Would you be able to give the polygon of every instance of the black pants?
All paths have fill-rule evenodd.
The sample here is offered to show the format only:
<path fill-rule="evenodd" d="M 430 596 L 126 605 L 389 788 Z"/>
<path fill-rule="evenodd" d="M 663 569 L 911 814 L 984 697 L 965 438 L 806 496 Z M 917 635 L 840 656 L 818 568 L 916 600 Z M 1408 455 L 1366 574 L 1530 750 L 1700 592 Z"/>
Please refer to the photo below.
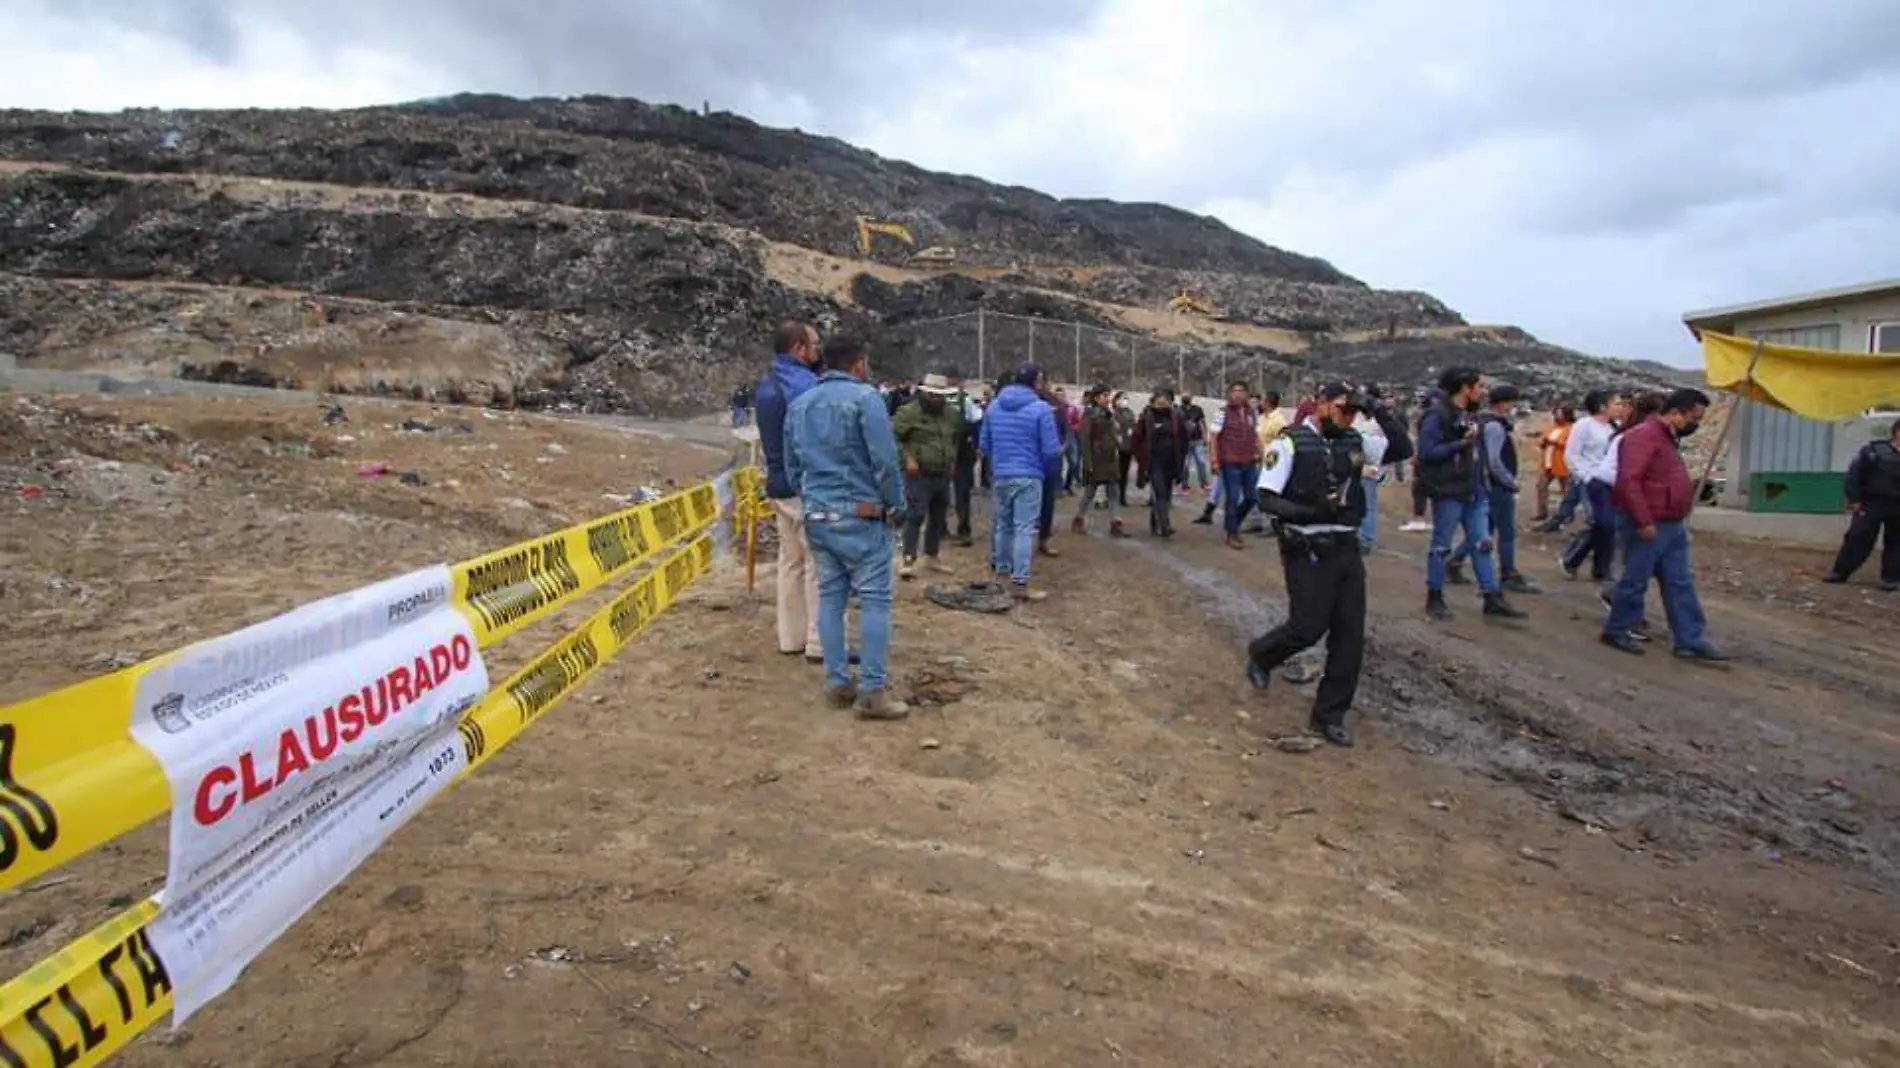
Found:
<path fill-rule="evenodd" d="M 923 547 L 925 555 L 933 558 L 938 556 L 946 524 L 947 513 L 951 498 L 951 481 L 948 475 L 927 473 L 905 477 L 906 513 L 902 536 L 902 555 L 907 559 L 917 556 L 920 527 L 923 535 Z"/>
<path fill-rule="evenodd" d="M 1127 496 L 1133 455 L 1127 451 L 1120 451 L 1118 455 L 1118 481 L 1115 488 L 1119 505 L 1124 508 L 1128 506 Z"/>
<path fill-rule="evenodd" d="M 1411 487 L 1412 512 L 1414 519 L 1425 519 L 1429 506 L 1429 491 L 1424 479 L 1415 473 Z"/>
<path fill-rule="evenodd" d="M 1044 477 L 1038 522 L 1038 535 L 1040 539 L 1049 539 L 1053 533 L 1053 522 L 1056 503 L 1061 484 L 1061 475 Z"/>
<path fill-rule="evenodd" d="M 1253 663 L 1270 673 L 1324 637 L 1326 641 L 1326 663 L 1311 716 L 1314 726 L 1342 724 L 1354 700 L 1364 660 L 1367 589 L 1366 567 L 1353 535 L 1346 535 L 1303 549 L 1283 540 L 1281 550 L 1288 600 L 1288 617 L 1286 622 L 1251 642 L 1247 651 Z"/>
<path fill-rule="evenodd" d="M 1168 470 L 1158 470 L 1152 474 L 1149 485 L 1151 519 L 1150 524 L 1150 533 L 1166 535 L 1173 532 L 1171 513 L 1174 489 L 1176 484 L 1175 472 Z"/>
<path fill-rule="evenodd" d="M 1900 501 L 1890 505 L 1882 504 L 1870 505 L 1853 514 L 1831 573 L 1845 580 L 1866 562 L 1877 542 L 1884 538 L 1880 560 L 1879 581 L 1883 583 L 1900 583 Z"/>
<path fill-rule="evenodd" d="M 1585 488 L 1585 497 L 1590 509 L 1591 519 L 1590 526 L 1574 535 L 1561 556 L 1561 566 L 1572 572 L 1579 570 L 1586 559 L 1591 561 L 1593 581 L 1607 581 L 1613 576 L 1616 547 L 1614 510 L 1611 487 L 1601 482 L 1591 482 Z"/>
<path fill-rule="evenodd" d="M 976 460 L 972 457 L 967 460 L 959 460 L 954 474 L 953 501 L 956 518 L 956 534 L 959 538 L 966 539 L 972 536 L 971 517 L 971 504 L 976 475 Z"/>

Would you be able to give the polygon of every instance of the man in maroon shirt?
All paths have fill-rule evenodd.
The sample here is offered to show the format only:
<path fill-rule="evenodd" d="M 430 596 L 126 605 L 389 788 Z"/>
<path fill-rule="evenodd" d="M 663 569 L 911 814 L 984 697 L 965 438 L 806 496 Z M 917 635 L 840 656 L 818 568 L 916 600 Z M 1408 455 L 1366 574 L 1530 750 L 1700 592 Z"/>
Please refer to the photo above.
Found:
<path fill-rule="evenodd" d="M 1626 653 L 1641 655 L 1644 647 L 1629 634 L 1643 617 L 1644 596 L 1652 580 L 1659 581 L 1675 655 L 1680 659 L 1716 663 L 1728 658 L 1706 639 L 1706 620 L 1695 590 L 1686 522 L 1694 504 L 1695 488 L 1679 449 L 1679 441 L 1696 431 L 1710 399 L 1697 389 L 1679 389 L 1668 396 L 1657 415 L 1638 424 L 1618 437 L 1616 478 L 1612 492 L 1618 537 L 1625 547 L 1624 568 L 1611 596 L 1611 607 L 1601 637 L 1603 643 Z"/>
<path fill-rule="evenodd" d="M 1229 386 L 1227 406 L 1216 416 L 1212 428 L 1212 463 L 1218 478 L 1224 509 L 1224 522 L 1227 544 L 1236 550 L 1244 547 L 1241 537 L 1242 522 L 1256 504 L 1262 454 L 1257 429 L 1258 416 L 1250 398 L 1250 387 L 1244 381 L 1235 381 Z"/>

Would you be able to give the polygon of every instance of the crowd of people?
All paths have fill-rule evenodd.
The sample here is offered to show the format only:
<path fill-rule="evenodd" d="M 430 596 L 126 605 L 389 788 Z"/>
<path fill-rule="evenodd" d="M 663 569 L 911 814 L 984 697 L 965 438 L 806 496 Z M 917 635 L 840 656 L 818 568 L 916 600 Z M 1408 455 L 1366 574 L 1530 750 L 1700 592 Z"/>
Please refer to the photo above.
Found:
<path fill-rule="evenodd" d="M 1523 496 L 1532 494 L 1530 524 L 1549 534 L 1580 524 L 1557 561 L 1566 577 L 1595 579 L 1605 611 L 1600 641 L 1619 652 L 1641 656 L 1652 637 L 1645 605 L 1650 586 L 1658 588 L 1675 657 L 1714 664 L 1727 658 L 1710 640 L 1694 584 L 1686 522 L 1698 496 L 1680 447 L 1696 431 L 1711 401 L 1697 389 L 1636 396 L 1604 389 L 1581 398 L 1581 414 L 1562 406 L 1538 437 L 1521 436 L 1516 423 L 1525 398 L 1508 382 L 1489 385 L 1476 368 L 1452 368 L 1421 397 L 1388 399 L 1375 387 L 1327 382 L 1298 400 L 1288 420 L 1279 395 L 1234 382 L 1212 414 L 1193 398 L 1159 387 L 1138 407 L 1106 385 L 1091 386 L 1074 402 L 1032 363 L 980 387 L 930 374 L 917 383 L 873 384 L 865 342 L 843 336 L 822 344 L 811 326 L 790 321 L 778 328 L 774 361 L 753 392 L 770 496 L 780 524 L 777 635 L 780 651 L 824 666 L 827 699 L 868 719 L 901 718 L 906 709 L 888 694 L 887 661 L 894 580 L 953 572 L 940 555 L 947 542 L 973 547 L 972 499 L 980 487 L 991 499 L 988 568 L 1016 602 L 1033 605 L 1048 595 L 1036 580 L 1036 558 L 1055 556 L 1059 501 L 1074 497 L 1069 532 L 1085 536 L 1101 513 L 1108 538 L 1126 538 L 1130 487 L 1146 493 L 1148 535 L 1172 539 L 1176 501 L 1203 494 L 1194 524 L 1220 524 L 1224 545 L 1244 550 L 1248 531 L 1275 540 L 1286 579 L 1288 619 L 1248 646 L 1245 677 L 1262 690 L 1285 661 L 1324 639 L 1327 661 L 1310 718 L 1310 728 L 1337 746 L 1353 744 L 1346 721 L 1363 659 L 1368 555 L 1378 543 L 1380 486 L 1411 478 L 1413 512 L 1401 531 L 1427 533 L 1424 612 L 1438 622 L 1455 617 L 1447 589 L 1475 584 L 1481 619 L 1515 623 L 1529 616 L 1512 598 L 1543 592 L 1521 568 L 1517 535 Z M 1851 474 L 1864 501 L 1835 570 L 1842 580 L 1866 559 L 1881 528 L 1889 529 L 1881 579 L 1896 579 L 1900 556 L 1890 527 L 1900 522 L 1900 430 L 1891 442 L 1872 445 Z M 846 607 L 858 603 L 860 636 L 854 650 L 846 640 Z"/>

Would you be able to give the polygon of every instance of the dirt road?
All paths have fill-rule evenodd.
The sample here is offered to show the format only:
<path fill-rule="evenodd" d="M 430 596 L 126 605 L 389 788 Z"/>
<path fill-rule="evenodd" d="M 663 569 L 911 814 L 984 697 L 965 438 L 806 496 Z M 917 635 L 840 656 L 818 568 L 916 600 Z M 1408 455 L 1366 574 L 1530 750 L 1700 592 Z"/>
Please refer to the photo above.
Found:
<path fill-rule="evenodd" d="M 1067 538 L 1043 571 L 1052 600 L 1003 617 L 951 613 L 901 588 L 895 670 L 927 705 L 903 725 L 862 725 L 819 705 L 815 670 L 772 651 L 768 567 L 755 595 L 724 575 L 700 590 L 490 768 L 423 814 L 176 1037 L 152 1034 L 121 1057 L 125 1065 L 1431 1065 L 1882 1065 L 1900 1063 L 1900 926 L 1894 731 L 1900 676 L 1890 637 L 1900 601 L 1812 584 L 1809 555 L 1698 541 L 1708 614 L 1738 663 L 1723 673 L 1594 646 L 1592 590 L 1556 580 L 1521 631 L 1483 625 L 1472 610 L 1445 630 L 1423 623 L 1416 537 L 1389 530 L 1373 573 L 1377 618 L 1356 750 L 1285 754 L 1270 739 L 1303 723 L 1310 689 L 1282 684 L 1263 702 L 1239 680 L 1239 645 L 1278 610 L 1277 561 L 1262 542 L 1231 552 L 1203 528 L 1168 543 Z M 0 653 L 18 666 L 0 698 L 19 698 L 72 678 L 102 651 L 159 652 L 182 622 L 224 630 L 375 573 L 467 552 L 556 521 L 496 503 L 519 495 L 560 514 L 587 514 L 611 472 L 690 475 L 707 453 L 544 420 L 375 440 L 467 495 L 450 506 L 383 479 L 358 481 L 359 443 L 329 459 L 305 411 L 240 416 L 306 433 L 320 454 L 201 464 L 177 499 L 96 504 L 85 495 L 0 502 Z M 0 903 L 1 964 L 15 972 L 159 881 L 165 836 L 154 826 L 69 870 L 77 881 Z M 43 453 L 143 450 L 144 420 L 183 436 L 217 432 L 161 399 L 26 434 Z M 980 577 L 983 551 L 951 552 L 962 575 Z"/>

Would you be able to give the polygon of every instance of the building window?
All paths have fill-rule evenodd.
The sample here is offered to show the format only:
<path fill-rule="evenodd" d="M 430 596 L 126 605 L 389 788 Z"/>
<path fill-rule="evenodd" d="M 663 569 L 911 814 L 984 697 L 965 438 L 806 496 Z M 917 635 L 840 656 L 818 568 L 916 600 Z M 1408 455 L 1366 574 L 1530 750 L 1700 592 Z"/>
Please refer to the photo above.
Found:
<path fill-rule="evenodd" d="M 1875 323 L 1871 328 L 1869 348 L 1870 353 L 1885 353 L 1900 354 L 1900 322 Z"/>
<path fill-rule="evenodd" d="M 1791 328 L 1747 331 L 1747 336 L 1767 343 L 1815 349 L 1840 350 L 1840 325 L 1831 323 Z"/>

